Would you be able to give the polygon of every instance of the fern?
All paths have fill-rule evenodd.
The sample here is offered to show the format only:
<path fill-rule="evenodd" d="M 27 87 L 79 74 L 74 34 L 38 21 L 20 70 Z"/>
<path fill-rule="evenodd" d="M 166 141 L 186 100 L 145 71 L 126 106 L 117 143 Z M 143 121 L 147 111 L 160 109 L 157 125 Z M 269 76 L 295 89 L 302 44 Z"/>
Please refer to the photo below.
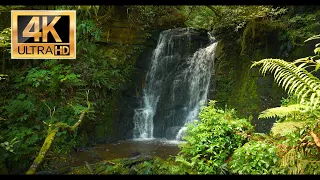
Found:
<path fill-rule="evenodd" d="M 292 148 L 281 158 L 280 162 L 280 166 L 286 169 L 287 172 L 285 173 L 290 174 L 318 174 L 318 172 L 314 170 L 316 170 L 318 169 L 320 165 L 320 161 L 314 160 L 309 160 L 308 155 L 308 154 L 304 149 Z"/>
<path fill-rule="evenodd" d="M 287 174 L 300 174 L 302 172 L 303 168 L 301 168 L 301 164 L 299 163 L 298 162 L 298 158 L 296 157 L 304 157 L 304 153 L 300 153 L 302 152 L 296 150 L 296 149 L 293 148 L 287 152 L 281 159 L 280 164 L 282 167 L 286 167 L 288 170 Z"/>
<path fill-rule="evenodd" d="M 312 40 L 319 39 L 320 39 L 320 34 L 316 35 L 315 35 L 311 37 L 304 41 L 305 42 Z"/>
<path fill-rule="evenodd" d="M 290 115 L 292 115 L 303 112 L 303 111 L 307 111 L 309 106 L 300 104 L 292 104 L 292 105 L 277 107 L 268 109 L 260 113 L 258 118 L 260 119 L 263 118 L 271 118 L 280 117 L 278 118 L 286 117 Z"/>
<path fill-rule="evenodd" d="M 320 68 L 320 43 L 317 43 L 315 46 L 314 52 L 315 56 L 308 57 L 311 59 L 315 62 L 317 63 L 316 71 L 317 70 Z M 305 42 L 313 40 L 317 40 L 320 39 L 320 34 L 316 35 L 315 35 L 311 37 L 304 41 Z"/>
<path fill-rule="evenodd" d="M 319 79 L 306 70 L 305 68 L 312 66 L 312 65 L 307 66 L 308 62 L 300 59 L 299 61 L 289 62 L 279 59 L 263 59 L 252 64 L 251 68 L 258 65 L 263 65 L 260 69 L 261 72 L 264 76 L 268 71 L 274 74 L 275 81 L 283 88 L 287 91 L 289 95 L 296 95 L 301 104 L 305 104 L 307 102 L 314 110 L 318 107 L 320 99 L 320 83 Z M 297 63 L 302 63 L 298 66 L 296 66 Z"/>

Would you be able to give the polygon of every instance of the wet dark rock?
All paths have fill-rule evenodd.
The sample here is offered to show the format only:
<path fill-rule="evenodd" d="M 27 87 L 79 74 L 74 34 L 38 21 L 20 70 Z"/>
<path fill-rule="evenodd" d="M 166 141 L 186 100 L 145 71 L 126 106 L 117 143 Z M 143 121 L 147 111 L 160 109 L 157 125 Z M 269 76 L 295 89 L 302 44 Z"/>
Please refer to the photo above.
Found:
<path fill-rule="evenodd" d="M 165 135 L 166 139 L 175 139 L 176 137 L 176 136 L 181 128 L 180 126 L 172 126 L 174 127 L 170 127 L 166 129 L 166 131 Z"/>
<path fill-rule="evenodd" d="M 132 151 L 129 155 L 129 157 L 135 157 L 140 156 L 141 153 L 137 151 L 133 152 Z"/>

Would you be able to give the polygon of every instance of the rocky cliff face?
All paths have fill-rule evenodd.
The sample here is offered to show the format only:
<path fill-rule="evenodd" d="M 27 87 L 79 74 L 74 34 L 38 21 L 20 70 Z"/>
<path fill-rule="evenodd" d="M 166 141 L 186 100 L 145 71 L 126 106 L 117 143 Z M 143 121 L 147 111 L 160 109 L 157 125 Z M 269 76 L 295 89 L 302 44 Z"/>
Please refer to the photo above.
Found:
<path fill-rule="evenodd" d="M 233 108 L 237 111 L 239 116 L 248 118 L 252 115 L 252 122 L 257 132 L 267 133 L 270 129 L 275 121 L 275 118 L 265 119 L 258 119 L 258 114 L 266 109 L 278 106 L 281 104 L 281 99 L 286 96 L 286 93 L 274 83 L 273 75 L 262 76 L 259 72 L 259 66 L 251 69 L 252 61 L 257 61 L 266 58 L 277 57 L 280 46 L 275 32 L 269 34 L 265 38 L 259 41 L 260 45 L 257 44 L 250 48 L 254 49 L 249 53 L 241 53 L 241 46 L 233 41 L 229 40 L 220 40 L 218 47 L 218 54 L 215 63 L 215 77 L 212 81 L 210 91 L 210 99 L 214 99 L 218 101 L 217 104 L 222 108 L 226 107 Z"/>
<path fill-rule="evenodd" d="M 134 125 L 133 121 L 134 113 L 134 109 L 138 108 L 140 104 L 139 103 L 143 94 L 143 89 L 146 83 L 145 78 L 150 64 L 150 60 L 153 51 L 157 44 L 157 40 L 160 32 L 155 32 L 147 41 L 141 54 L 140 53 L 137 57 L 135 66 L 135 70 L 131 77 L 131 81 L 124 87 L 121 94 L 122 94 L 120 102 L 119 111 L 119 115 L 116 121 L 117 126 L 115 127 L 117 130 L 117 138 L 122 139 L 128 139 L 132 138 Z"/>
<path fill-rule="evenodd" d="M 121 85 L 121 90 L 108 95 L 108 106 L 102 110 L 104 115 L 99 115 L 95 123 L 93 126 L 93 131 L 87 132 L 90 140 L 95 143 L 105 143 L 125 139 L 128 129 L 132 129 L 132 124 L 130 120 L 123 117 L 130 117 L 123 109 L 136 103 L 135 96 L 136 92 L 140 91 L 139 88 L 142 77 L 144 77 L 144 73 L 147 66 L 145 62 L 139 60 L 135 63 L 137 59 L 141 59 L 140 56 L 146 56 L 145 54 L 149 52 L 149 48 L 154 46 L 157 37 L 158 33 L 151 30 L 146 30 L 137 24 L 132 23 L 128 17 L 127 10 L 124 6 L 113 6 L 107 8 L 113 8 L 112 11 L 100 12 L 101 16 L 106 15 L 111 12 L 110 17 L 106 20 L 101 20 L 101 25 L 103 34 L 100 40 L 97 44 L 107 56 L 111 64 L 118 64 L 118 61 L 124 61 L 127 63 L 135 64 L 135 69 L 131 76 L 129 81 Z M 83 131 L 86 131 L 85 126 Z M 143 53 L 140 52 L 144 49 Z"/>

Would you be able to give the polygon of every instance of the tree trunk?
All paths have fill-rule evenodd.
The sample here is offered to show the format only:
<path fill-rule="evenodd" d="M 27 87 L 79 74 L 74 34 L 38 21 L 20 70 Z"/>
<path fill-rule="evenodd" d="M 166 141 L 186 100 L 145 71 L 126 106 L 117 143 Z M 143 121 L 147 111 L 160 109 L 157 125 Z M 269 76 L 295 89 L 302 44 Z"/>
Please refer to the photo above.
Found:
<path fill-rule="evenodd" d="M 53 141 L 57 132 L 59 131 L 59 127 L 56 127 L 52 128 L 52 126 L 50 126 L 48 132 L 48 134 L 45 140 L 39 153 L 37 157 L 34 161 L 32 165 L 30 167 L 26 174 L 35 174 L 38 167 L 44 159 L 44 158 L 46 154 L 50 148 Z"/>

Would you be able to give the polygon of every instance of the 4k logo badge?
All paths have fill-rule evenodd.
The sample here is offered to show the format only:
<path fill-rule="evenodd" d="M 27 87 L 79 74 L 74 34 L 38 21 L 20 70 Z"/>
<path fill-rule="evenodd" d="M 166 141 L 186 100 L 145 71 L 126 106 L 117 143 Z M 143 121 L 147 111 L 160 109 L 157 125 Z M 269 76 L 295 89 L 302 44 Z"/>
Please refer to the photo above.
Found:
<path fill-rule="evenodd" d="M 11 25 L 12 29 L 11 36 L 11 58 L 14 59 L 76 59 L 76 11 L 46 10 L 11 10 Z"/>

